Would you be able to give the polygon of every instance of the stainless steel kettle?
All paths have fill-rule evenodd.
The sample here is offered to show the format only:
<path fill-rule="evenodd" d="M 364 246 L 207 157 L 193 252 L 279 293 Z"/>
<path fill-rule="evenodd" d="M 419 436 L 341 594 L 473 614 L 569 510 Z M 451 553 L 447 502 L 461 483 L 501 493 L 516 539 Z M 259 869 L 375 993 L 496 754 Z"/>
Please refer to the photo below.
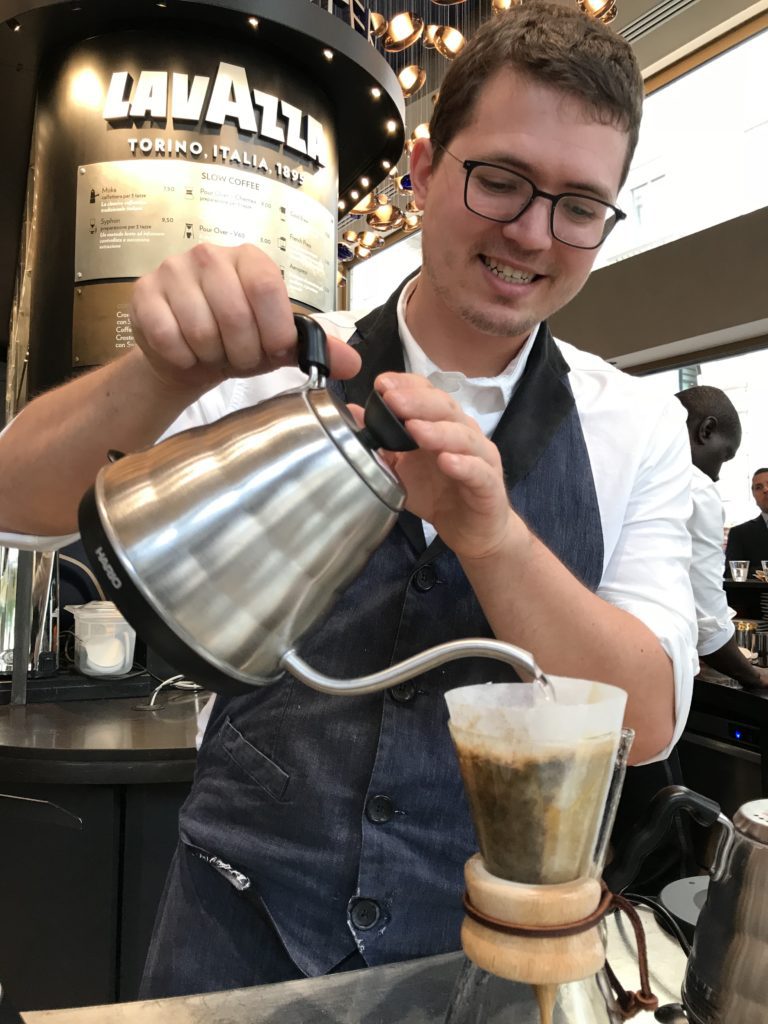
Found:
<path fill-rule="evenodd" d="M 309 317 L 296 316 L 300 367 L 309 375 L 306 385 L 225 417 L 215 423 L 182 432 L 150 448 L 116 459 L 102 469 L 81 502 L 79 517 L 82 539 L 107 595 L 149 646 L 184 674 L 218 692 L 236 693 L 274 682 L 285 669 L 309 685 L 326 692 L 360 693 L 391 686 L 446 661 L 468 656 L 489 656 L 543 678 L 529 653 L 495 640 L 454 641 L 359 680 L 335 680 L 317 673 L 298 656 L 293 646 L 325 613 L 393 527 L 405 499 L 403 488 L 375 449 L 408 450 L 416 445 L 375 391 L 366 404 L 364 429 L 359 429 L 348 408 L 326 385 L 328 362 L 325 334 Z"/>
<path fill-rule="evenodd" d="M 706 900 L 698 919 L 682 990 L 683 1003 L 689 1019 L 697 1024 L 764 1024 L 768 1018 L 768 799 L 753 800 L 739 808 L 732 823 L 714 802 L 683 787 L 671 786 L 660 791 L 651 803 L 647 815 L 636 831 L 627 850 L 605 872 L 606 881 L 615 892 L 628 881 L 645 855 L 651 851 L 669 826 L 673 815 L 679 810 L 687 811 L 701 824 L 718 828 L 717 842 L 709 869 L 710 877 Z"/>

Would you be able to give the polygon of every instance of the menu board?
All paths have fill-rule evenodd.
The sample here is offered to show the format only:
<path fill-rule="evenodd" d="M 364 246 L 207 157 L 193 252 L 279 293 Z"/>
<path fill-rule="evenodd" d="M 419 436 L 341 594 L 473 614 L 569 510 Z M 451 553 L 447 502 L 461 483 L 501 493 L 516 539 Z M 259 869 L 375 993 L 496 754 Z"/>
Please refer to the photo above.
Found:
<path fill-rule="evenodd" d="M 334 217 L 320 202 L 301 191 L 301 176 L 287 166 L 272 164 L 256 172 L 202 164 L 152 162 L 138 163 L 128 160 L 89 164 L 79 167 L 76 216 L 75 283 L 137 277 L 154 269 L 165 257 L 186 250 L 200 241 L 232 246 L 251 242 L 266 252 L 279 266 L 291 298 L 323 311 L 332 308 L 335 296 L 335 266 Z"/>

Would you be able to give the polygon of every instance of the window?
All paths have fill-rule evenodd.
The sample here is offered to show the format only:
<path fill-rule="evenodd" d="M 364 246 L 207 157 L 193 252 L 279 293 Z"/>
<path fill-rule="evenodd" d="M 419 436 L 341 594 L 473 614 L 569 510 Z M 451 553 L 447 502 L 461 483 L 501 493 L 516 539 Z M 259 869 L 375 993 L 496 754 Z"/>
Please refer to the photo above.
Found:
<path fill-rule="evenodd" d="M 595 266 L 603 266 L 723 222 L 768 205 L 768 31 L 763 31 L 661 88 L 647 97 L 639 142 L 626 183 L 617 204 L 630 215 L 605 242 Z"/>

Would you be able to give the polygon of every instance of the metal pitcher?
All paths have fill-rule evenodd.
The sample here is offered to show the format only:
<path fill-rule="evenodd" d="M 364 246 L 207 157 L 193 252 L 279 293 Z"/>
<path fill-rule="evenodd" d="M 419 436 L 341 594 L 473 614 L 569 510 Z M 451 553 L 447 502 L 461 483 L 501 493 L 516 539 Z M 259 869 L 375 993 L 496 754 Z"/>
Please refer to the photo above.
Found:
<path fill-rule="evenodd" d="M 325 692 L 361 693 L 394 685 L 449 660 L 471 656 L 490 656 L 543 679 L 529 653 L 495 640 L 456 641 L 433 649 L 383 671 L 355 680 L 335 680 L 314 671 L 294 650 L 296 643 L 328 610 L 393 527 L 406 498 L 402 486 L 375 450 L 409 450 L 416 445 L 375 391 L 366 404 L 364 428 L 360 429 L 346 405 L 326 385 L 328 362 L 325 334 L 315 321 L 298 315 L 299 365 L 309 375 L 306 385 L 207 425 L 182 432 L 148 449 L 119 458 L 104 467 L 81 503 L 79 517 L 83 542 L 106 593 L 149 646 L 182 673 L 220 693 L 240 693 L 275 681 L 285 669 L 310 686 Z"/>
<path fill-rule="evenodd" d="M 699 916 L 682 991 L 683 1001 L 689 1020 L 699 1024 L 764 1024 L 768 1017 L 768 838 L 768 799 L 751 801 L 741 807 L 731 822 L 714 802 L 683 787 L 673 786 L 661 790 L 655 797 L 628 848 L 606 873 L 606 879 L 614 890 L 630 878 L 645 855 L 651 851 L 669 826 L 673 814 L 683 809 L 701 824 L 718 828 L 718 841 L 709 870 L 710 878 L 706 901 Z"/>

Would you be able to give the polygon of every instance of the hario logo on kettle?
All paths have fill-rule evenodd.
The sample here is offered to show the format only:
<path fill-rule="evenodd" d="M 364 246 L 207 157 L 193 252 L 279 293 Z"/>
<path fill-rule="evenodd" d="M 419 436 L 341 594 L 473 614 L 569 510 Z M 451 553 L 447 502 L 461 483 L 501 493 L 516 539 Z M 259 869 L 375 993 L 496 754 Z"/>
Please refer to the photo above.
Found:
<path fill-rule="evenodd" d="M 94 552 L 98 561 L 102 568 L 109 582 L 114 589 L 122 589 L 122 582 L 109 560 L 102 547 L 98 546 Z"/>

